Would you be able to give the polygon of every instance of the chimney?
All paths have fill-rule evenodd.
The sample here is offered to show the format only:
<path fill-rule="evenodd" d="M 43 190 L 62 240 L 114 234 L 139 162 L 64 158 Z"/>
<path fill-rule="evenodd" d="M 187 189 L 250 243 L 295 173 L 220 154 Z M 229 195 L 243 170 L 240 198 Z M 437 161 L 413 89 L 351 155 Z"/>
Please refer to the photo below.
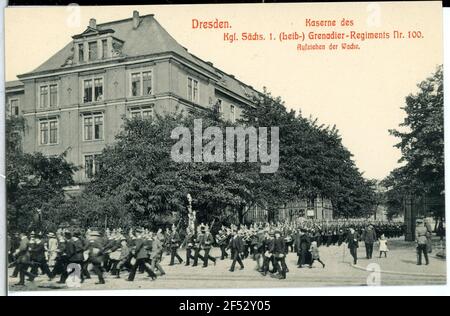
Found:
<path fill-rule="evenodd" d="M 133 29 L 137 29 L 139 25 L 140 21 L 139 14 L 139 12 L 135 10 L 133 12 Z"/>
<path fill-rule="evenodd" d="M 96 19 L 92 18 L 91 18 L 89 22 L 89 27 L 95 29 L 97 28 L 96 21 Z"/>

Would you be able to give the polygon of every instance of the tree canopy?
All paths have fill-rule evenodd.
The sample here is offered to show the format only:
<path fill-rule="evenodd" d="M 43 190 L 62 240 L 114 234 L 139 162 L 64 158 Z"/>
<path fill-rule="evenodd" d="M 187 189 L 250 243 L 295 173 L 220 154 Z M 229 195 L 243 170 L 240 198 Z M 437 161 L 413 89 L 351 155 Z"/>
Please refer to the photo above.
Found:
<path fill-rule="evenodd" d="M 65 152 L 60 155 L 51 157 L 47 157 L 38 152 L 30 154 L 22 152 L 22 136 L 25 128 L 26 128 L 24 119 L 20 117 L 7 117 L 6 122 L 6 173 L 7 211 L 8 228 L 16 230 L 42 229 L 44 224 L 42 221 L 42 215 L 36 211 L 43 208 L 48 204 L 64 201 L 64 187 L 74 185 L 73 174 L 77 169 L 73 164 L 68 163 L 65 159 Z"/>
<path fill-rule="evenodd" d="M 444 160 L 444 117 L 443 94 L 443 69 L 440 65 L 433 75 L 418 84 L 419 91 L 406 97 L 406 104 L 402 109 L 406 112 L 406 116 L 399 130 L 394 129 L 389 132 L 401 141 L 395 146 L 401 150 L 402 156 L 399 162 L 402 166 L 397 168 L 382 182 L 388 188 L 387 195 L 388 212 L 392 215 L 401 213 L 404 199 L 409 196 L 418 197 L 424 196 L 433 197 L 439 201 L 431 211 L 437 216 L 443 216 L 445 211 L 444 206 L 445 175 Z"/>
<path fill-rule="evenodd" d="M 335 217 L 360 217 L 372 214 L 375 198 L 371 182 L 365 179 L 353 162 L 351 153 L 343 146 L 338 130 L 334 127 L 319 125 L 318 121 L 287 110 L 282 100 L 264 92 L 255 102 L 254 106 L 244 108 L 242 118 L 235 123 L 225 120 L 217 108 L 191 113 L 178 112 L 145 119 L 124 119 L 124 125 L 115 142 L 104 149 L 99 159 L 100 169 L 81 195 L 73 199 L 65 201 L 49 198 L 62 193 L 62 186 L 72 184 L 70 176 L 75 168 L 64 161 L 63 157 L 47 158 L 38 153 L 33 155 L 32 163 L 25 164 L 35 170 L 44 171 L 48 174 L 39 174 L 39 179 L 45 179 L 38 187 L 42 189 L 49 187 L 43 199 L 29 206 L 44 206 L 45 213 L 56 223 L 66 222 L 75 216 L 80 225 L 99 226 L 104 224 L 128 227 L 136 223 L 142 226 L 154 227 L 187 219 L 187 193 L 193 197 L 192 205 L 197 214 L 199 222 L 210 223 L 215 219 L 219 222 L 243 222 L 246 211 L 256 205 L 273 211 L 289 201 L 322 197 L 332 202 Z M 174 129 L 181 126 L 193 131 L 196 119 L 201 119 L 203 132 L 210 127 L 216 127 L 225 135 L 228 127 L 254 128 L 260 135 L 262 127 L 272 128 L 279 127 L 279 167 L 275 173 L 261 173 L 263 163 L 260 158 L 256 163 L 249 160 L 250 142 L 250 136 L 245 137 L 246 159 L 242 162 L 175 162 L 171 156 L 173 146 L 179 139 L 170 138 Z M 208 151 L 212 154 L 222 151 L 226 155 L 227 139 L 209 135 L 203 138 L 204 154 Z M 267 140 L 269 149 L 276 140 L 271 136 Z M 194 153 L 195 142 L 192 138 L 190 150 Z M 18 193 L 10 186 L 12 194 Z M 234 146 L 233 158 L 237 154 Z"/>

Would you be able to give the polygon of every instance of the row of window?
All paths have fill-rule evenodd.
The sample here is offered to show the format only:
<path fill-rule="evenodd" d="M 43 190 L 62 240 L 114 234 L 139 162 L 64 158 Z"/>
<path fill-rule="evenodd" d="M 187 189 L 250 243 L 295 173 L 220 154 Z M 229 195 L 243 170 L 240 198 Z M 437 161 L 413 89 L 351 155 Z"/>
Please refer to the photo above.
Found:
<path fill-rule="evenodd" d="M 104 140 L 104 114 L 99 112 L 100 113 L 94 113 L 84 114 L 82 118 L 83 130 L 83 141 L 97 141 Z M 58 118 L 50 118 L 48 119 L 41 119 L 39 122 L 39 145 L 54 145 L 58 144 L 59 126 Z M 143 107 L 138 107 L 130 109 L 130 117 L 133 119 L 147 119 L 153 117 L 153 106 L 145 106 Z"/>
<path fill-rule="evenodd" d="M 153 85 L 152 70 L 140 71 L 130 73 L 130 96 L 135 97 L 153 95 Z M 104 82 L 103 77 L 94 77 L 82 80 L 83 92 L 83 103 L 99 102 L 104 100 Z M 58 85 L 56 84 L 39 85 L 39 107 L 42 108 L 56 107 L 59 103 L 58 94 Z M 187 92 L 188 100 L 194 102 L 199 102 L 199 82 L 196 80 L 189 77 L 187 84 Z"/>

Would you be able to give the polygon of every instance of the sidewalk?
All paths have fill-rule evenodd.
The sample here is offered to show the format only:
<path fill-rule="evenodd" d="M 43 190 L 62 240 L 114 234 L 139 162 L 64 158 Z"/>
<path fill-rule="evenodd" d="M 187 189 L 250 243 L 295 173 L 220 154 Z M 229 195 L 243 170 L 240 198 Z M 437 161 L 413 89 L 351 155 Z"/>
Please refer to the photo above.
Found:
<path fill-rule="evenodd" d="M 379 258 L 379 254 L 377 245 L 375 245 L 374 250 L 373 259 L 369 260 L 365 259 L 365 248 L 363 243 L 359 250 L 358 254 L 361 258 L 355 268 L 365 270 L 370 263 L 375 263 L 379 265 L 382 273 L 416 276 L 421 276 L 446 277 L 446 260 L 437 257 L 436 254 L 442 250 L 441 246 L 438 240 L 433 240 L 433 252 L 429 254 L 430 264 L 426 267 L 424 257 L 422 260 L 423 266 L 417 266 L 416 246 L 414 242 L 407 242 L 400 240 L 392 240 L 388 243 L 390 251 L 388 254 L 388 258 Z"/>

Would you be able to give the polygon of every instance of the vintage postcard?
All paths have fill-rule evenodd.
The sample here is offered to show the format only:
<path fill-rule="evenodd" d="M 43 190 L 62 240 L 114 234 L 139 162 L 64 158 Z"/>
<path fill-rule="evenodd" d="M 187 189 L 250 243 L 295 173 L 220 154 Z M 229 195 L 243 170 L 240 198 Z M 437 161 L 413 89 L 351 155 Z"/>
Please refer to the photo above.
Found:
<path fill-rule="evenodd" d="M 435 2 L 330 3 L 109 6 L 6 7 L 5 12 L 5 55 L 7 278 L 9 292 L 39 291 L 157 289 L 298 288 L 312 287 L 445 285 L 447 281 L 444 168 L 443 42 L 442 2 Z"/>

